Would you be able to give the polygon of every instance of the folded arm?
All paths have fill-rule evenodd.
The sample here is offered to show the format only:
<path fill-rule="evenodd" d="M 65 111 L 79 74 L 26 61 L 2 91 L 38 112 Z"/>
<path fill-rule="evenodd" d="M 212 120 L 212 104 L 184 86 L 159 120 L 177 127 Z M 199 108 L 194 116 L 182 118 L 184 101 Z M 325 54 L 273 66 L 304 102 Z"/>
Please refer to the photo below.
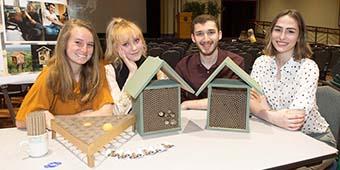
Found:
<path fill-rule="evenodd" d="M 292 130 L 293 131 L 301 129 L 304 123 L 305 117 L 305 111 L 303 110 L 291 109 L 271 110 L 268 104 L 265 96 L 258 94 L 255 90 L 251 90 L 250 109 L 251 113 L 252 113 L 256 116 L 273 124 L 288 130 Z"/>

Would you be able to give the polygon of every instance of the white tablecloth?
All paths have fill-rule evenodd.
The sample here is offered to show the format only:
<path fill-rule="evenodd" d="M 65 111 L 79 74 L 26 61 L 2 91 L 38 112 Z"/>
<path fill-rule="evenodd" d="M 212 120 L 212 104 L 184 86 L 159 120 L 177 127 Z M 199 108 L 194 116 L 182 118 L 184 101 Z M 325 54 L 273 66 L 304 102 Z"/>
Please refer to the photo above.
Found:
<path fill-rule="evenodd" d="M 255 118 L 250 118 L 250 133 L 240 132 L 205 130 L 206 116 L 206 111 L 182 111 L 182 130 L 178 132 L 141 137 L 138 133 L 121 146 L 121 149 L 130 150 L 134 150 L 140 147 L 155 146 L 165 142 L 176 145 L 168 151 L 138 159 L 120 159 L 109 157 L 100 164 L 96 165 L 96 169 L 133 170 L 190 170 L 241 169 L 249 170 L 256 169 L 263 169 L 275 167 L 335 154 L 337 150 L 300 132 L 294 132 L 285 130 L 269 124 Z M 78 170 L 89 169 L 85 163 L 83 162 L 58 142 L 54 140 L 49 140 L 49 153 L 45 156 L 41 158 L 27 158 L 23 152 L 19 148 L 19 143 L 26 138 L 26 132 L 12 128 L 7 129 L 0 129 L 0 166 L 2 170 L 25 169 L 44 169 L 44 165 L 54 161 L 63 163 L 54 169 L 71 170 Z"/>

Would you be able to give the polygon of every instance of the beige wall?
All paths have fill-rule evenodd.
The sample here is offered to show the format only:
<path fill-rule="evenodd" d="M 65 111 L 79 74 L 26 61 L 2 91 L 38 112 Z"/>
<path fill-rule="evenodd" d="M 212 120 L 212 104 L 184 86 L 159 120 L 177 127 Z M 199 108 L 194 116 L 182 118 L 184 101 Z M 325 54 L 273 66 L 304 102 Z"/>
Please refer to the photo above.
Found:
<path fill-rule="evenodd" d="M 161 8 L 160 12 L 161 14 L 160 24 L 161 22 L 160 30 L 161 28 L 160 33 L 163 34 L 173 34 L 175 30 L 174 31 L 175 14 L 176 16 L 174 9 L 175 11 L 175 5 L 176 7 L 175 1 L 170 0 L 160 0 L 161 6 L 160 4 Z"/>
<path fill-rule="evenodd" d="M 166 34 L 171 35 L 176 33 L 177 31 L 177 16 L 179 12 L 181 12 L 185 3 L 185 2 L 198 1 L 204 3 L 204 2 L 208 2 L 210 0 L 160 0 L 160 12 L 161 14 L 160 19 L 161 17 L 160 26 L 160 33 L 162 34 Z M 220 6 L 221 4 L 221 0 L 216 0 L 216 1 Z M 218 18 L 220 22 L 220 15 Z"/>
<path fill-rule="evenodd" d="M 141 28 L 143 32 L 147 32 L 146 20 L 147 16 L 146 15 L 146 0 L 69 0 L 69 10 L 71 18 L 78 18 L 90 20 L 95 26 L 97 32 L 101 33 L 105 33 L 107 24 L 111 21 L 112 17 L 122 17 L 126 19 L 130 20 L 136 23 Z"/>
<path fill-rule="evenodd" d="M 339 5 L 340 7 L 339 0 L 258 0 L 257 20 L 266 21 L 271 21 L 276 14 L 280 11 L 287 8 L 299 10 L 303 16 L 306 22 L 306 25 L 310 26 L 314 26 L 332 28 L 339 28 L 338 24 L 339 20 Z"/>

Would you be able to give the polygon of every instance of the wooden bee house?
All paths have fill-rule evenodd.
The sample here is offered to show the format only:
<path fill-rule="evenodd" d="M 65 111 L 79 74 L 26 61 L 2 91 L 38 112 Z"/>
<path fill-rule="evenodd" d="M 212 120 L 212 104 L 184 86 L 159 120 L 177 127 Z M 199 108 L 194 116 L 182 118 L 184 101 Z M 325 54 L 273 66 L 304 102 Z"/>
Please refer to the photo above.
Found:
<path fill-rule="evenodd" d="M 132 112 L 136 114 L 137 131 L 141 135 L 155 134 L 158 133 L 181 130 L 181 112 L 180 99 L 181 87 L 192 93 L 194 93 L 193 89 L 164 61 L 156 57 L 148 57 L 138 69 L 132 78 L 129 79 L 125 87 L 125 91 L 134 98 L 132 109 Z M 168 80 L 152 80 L 159 70 L 166 74 L 170 79 Z"/>
<path fill-rule="evenodd" d="M 249 132 L 249 110 L 250 90 L 250 86 L 260 91 L 259 85 L 244 71 L 237 65 L 228 57 L 227 57 L 208 79 L 204 82 L 200 88 L 196 93 L 198 96 L 208 85 L 208 100 L 207 121 L 206 125 L 207 129 L 216 129 L 225 130 L 242 131 Z M 232 71 L 236 73 L 245 83 L 239 80 L 223 79 L 214 79 L 216 76 L 225 66 L 229 67 Z"/>

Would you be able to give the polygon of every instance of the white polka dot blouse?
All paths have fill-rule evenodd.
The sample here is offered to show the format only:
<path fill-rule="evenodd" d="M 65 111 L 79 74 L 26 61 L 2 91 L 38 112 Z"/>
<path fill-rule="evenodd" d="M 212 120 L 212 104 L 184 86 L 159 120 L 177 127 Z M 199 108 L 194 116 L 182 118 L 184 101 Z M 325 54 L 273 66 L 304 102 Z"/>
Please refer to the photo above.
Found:
<path fill-rule="evenodd" d="M 280 80 L 277 80 L 276 76 L 278 72 L 276 63 L 274 57 L 267 56 L 263 55 L 256 59 L 252 69 L 251 76 L 253 78 L 261 85 L 262 90 L 268 101 L 267 101 L 272 110 L 289 109 L 305 109 L 307 116 L 301 131 L 307 134 L 314 133 L 322 133 L 326 131 L 329 125 L 320 114 L 316 102 L 316 92 L 318 84 L 319 70 L 317 65 L 312 59 L 303 59 L 299 61 L 296 61 L 292 58 L 282 66 L 280 70 L 281 74 Z"/>

